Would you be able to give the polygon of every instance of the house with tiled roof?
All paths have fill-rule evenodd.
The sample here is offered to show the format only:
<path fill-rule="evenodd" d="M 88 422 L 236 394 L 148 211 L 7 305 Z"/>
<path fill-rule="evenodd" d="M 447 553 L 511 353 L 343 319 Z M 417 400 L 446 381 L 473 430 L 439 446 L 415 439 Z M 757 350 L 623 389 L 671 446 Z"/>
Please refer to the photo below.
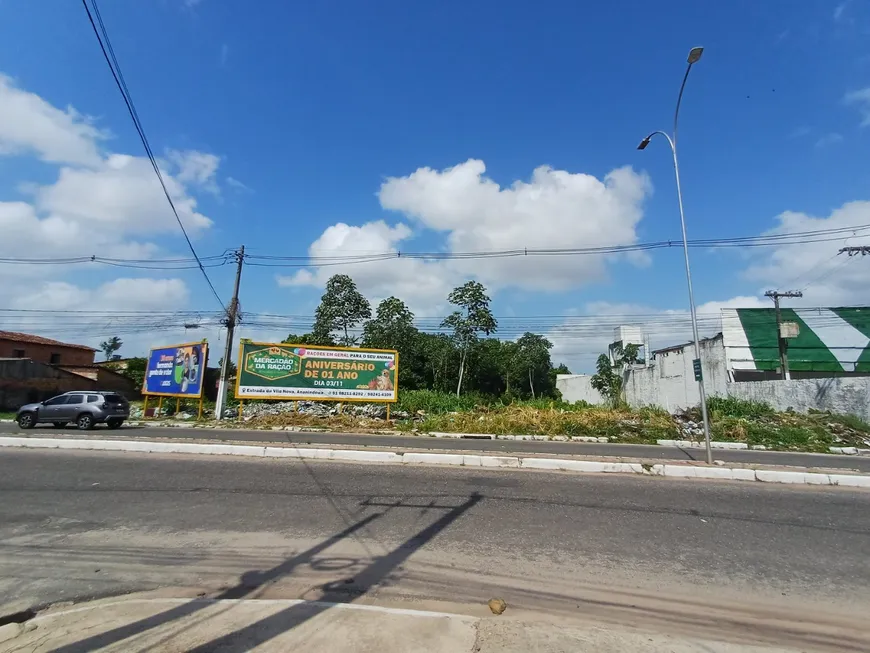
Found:
<path fill-rule="evenodd" d="M 5 358 L 29 359 L 33 361 L 53 365 L 89 366 L 94 364 L 96 349 L 83 345 L 67 343 L 36 335 L 31 334 L 0 330 L 0 359 Z"/>

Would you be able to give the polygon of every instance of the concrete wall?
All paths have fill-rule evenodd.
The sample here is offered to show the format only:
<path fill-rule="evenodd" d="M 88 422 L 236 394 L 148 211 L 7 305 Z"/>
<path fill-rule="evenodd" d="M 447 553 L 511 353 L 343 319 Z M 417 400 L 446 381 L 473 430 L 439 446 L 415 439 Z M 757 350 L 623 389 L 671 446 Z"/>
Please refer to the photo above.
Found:
<path fill-rule="evenodd" d="M 694 356 L 694 346 L 689 346 L 658 352 L 648 368 L 632 369 L 626 381 L 625 390 L 626 401 L 633 407 L 652 405 L 661 407 L 671 412 L 700 404 L 699 384 L 695 381 L 692 363 Z M 701 341 L 701 357 L 707 395 L 726 395 L 729 380 L 726 363 L 725 350 L 721 336 Z"/>
<path fill-rule="evenodd" d="M 590 404 L 596 405 L 605 403 L 605 401 L 598 391 L 591 387 L 591 375 L 557 375 L 556 386 L 561 393 L 564 401 L 572 403 L 579 401 L 584 401 Z"/>
<path fill-rule="evenodd" d="M 870 377 L 836 377 L 838 378 L 780 380 L 732 383 L 728 385 L 728 394 L 733 397 L 767 403 L 778 410 L 786 410 L 790 408 L 798 412 L 806 412 L 810 409 L 829 411 L 844 414 L 854 414 L 870 422 Z"/>
<path fill-rule="evenodd" d="M 68 391 L 96 389 L 97 382 L 29 359 L 0 359 L 0 410 L 9 411 L 17 410 L 23 404 L 41 401 Z"/>

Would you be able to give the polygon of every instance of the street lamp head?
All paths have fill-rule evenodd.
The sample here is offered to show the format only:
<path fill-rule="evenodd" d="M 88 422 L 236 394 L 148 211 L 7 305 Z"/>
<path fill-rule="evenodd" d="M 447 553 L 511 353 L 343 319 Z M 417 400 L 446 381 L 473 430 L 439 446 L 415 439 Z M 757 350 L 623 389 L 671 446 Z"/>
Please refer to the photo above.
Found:
<path fill-rule="evenodd" d="M 643 150 L 647 147 L 650 142 L 650 137 L 648 136 L 641 141 L 637 148 L 639 150 Z"/>
<path fill-rule="evenodd" d="M 688 64 L 693 64 L 697 63 L 700 59 L 702 55 L 704 47 L 695 47 L 690 50 L 687 60 Z"/>

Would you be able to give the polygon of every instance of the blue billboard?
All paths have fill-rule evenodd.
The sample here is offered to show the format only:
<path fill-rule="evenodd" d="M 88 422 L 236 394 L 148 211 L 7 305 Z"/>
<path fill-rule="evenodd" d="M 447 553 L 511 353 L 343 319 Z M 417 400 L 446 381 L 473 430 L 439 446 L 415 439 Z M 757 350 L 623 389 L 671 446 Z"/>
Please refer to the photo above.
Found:
<path fill-rule="evenodd" d="M 208 345 L 205 341 L 198 343 L 183 344 L 151 350 L 148 358 L 142 392 L 147 395 L 198 398 L 202 396 L 208 351 Z"/>

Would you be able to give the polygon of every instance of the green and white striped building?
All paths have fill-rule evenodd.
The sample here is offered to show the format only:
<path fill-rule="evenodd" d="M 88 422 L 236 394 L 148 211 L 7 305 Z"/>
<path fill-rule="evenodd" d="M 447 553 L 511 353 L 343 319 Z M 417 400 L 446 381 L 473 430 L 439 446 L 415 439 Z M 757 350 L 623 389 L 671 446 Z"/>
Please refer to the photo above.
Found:
<path fill-rule="evenodd" d="M 782 322 L 796 322 L 799 328 L 799 336 L 788 340 L 788 368 L 799 376 L 824 376 L 857 373 L 870 373 L 870 307 L 840 307 L 836 308 L 781 309 Z M 773 308 L 758 309 L 721 309 L 723 343 L 725 348 L 726 366 L 734 375 L 735 380 L 749 380 L 756 375 L 744 373 L 753 371 L 774 373 L 780 366 L 775 312 Z"/>

